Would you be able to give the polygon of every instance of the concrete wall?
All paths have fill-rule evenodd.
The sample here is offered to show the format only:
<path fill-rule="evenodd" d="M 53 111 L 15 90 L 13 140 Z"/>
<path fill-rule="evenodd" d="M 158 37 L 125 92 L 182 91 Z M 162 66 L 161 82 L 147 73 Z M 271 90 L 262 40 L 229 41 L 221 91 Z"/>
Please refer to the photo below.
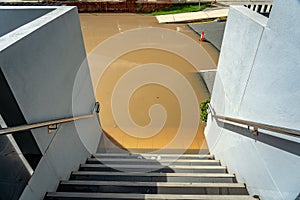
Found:
<path fill-rule="evenodd" d="M 30 131 L 23 131 L 18 134 L 6 135 L 0 136 L 0 183 L 0 195 L 1 199 L 9 199 L 14 200 L 18 200 L 23 191 L 32 174 L 33 170 L 31 169 L 35 169 L 42 155 Z M 14 97 L 1 69 L 0 70 L 0 84 L 1 88 L 0 109 L 0 124 L 1 128 L 13 127 L 18 125 L 27 124 L 22 114 Z"/>
<path fill-rule="evenodd" d="M 0 32 L 0 36 L 2 36 L 23 25 L 47 13 L 53 10 L 53 9 L 48 8 L 50 9 L 29 9 L 31 10 L 25 9 L 2 9 L 0 13 L 0 28 L 1 26 Z M 27 12 L 31 12 L 30 16 Z"/>
<path fill-rule="evenodd" d="M 54 7 L 53 11 L 46 14 L 14 30 L 0 38 L 1 47 L 0 50 L 0 66 L 22 113 L 27 123 L 32 123 L 92 113 L 95 102 L 88 66 L 85 60 L 86 56 L 76 7 Z M 20 199 L 42 199 L 47 191 L 55 191 L 60 180 L 68 178 L 72 170 L 78 169 L 80 163 L 83 163 L 89 154 L 95 152 L 98 144 L 101 133 L 101 129 L 97 116 L 93 118 L 79 121 L 75 123 L 72 122 L 60 125 L 54 133 L 48 135 L 47 128 L 43 128 L 32 130 L 32 132 L 37 144 L 43 155 L 39 163 L 27 185 Z M 28 10 L 27 14 L 31 16 L 31 11 L 37 9 L 43 9 L 48 10 L 53 7 L 1 7 L 1 9 L 24 9 Z"/>
<path fill-rule="evenodd" d="M 206 86 L 208 90 L 210 95 L 212 94 L 213 87 L 215 79 L 215 78 L 217 71 L 216 69 L 213 69 L 209 70 L 201 70 L 199 73 Z"/>
<path fill-rule="evenodd" d="M 211 101 L 217 114 L 294 129 L 300 129 L 300 115 L 299 111 L 300 103 L 299 99 L 300 89 L 298 74 L 300 74 L 300 44 L 299 37 L 300 31 L 299 16 L 300 4 L 299 0 L 285 1 L 276 0 L 269 20 L 244 7 L 231 7 L 225 31 L 218 68 Z M 294 200 L 299 194 L 300 176 L 299 172 L 300 160 L 300 138 L 286 136 L 273 132 L 266 132 L 257 137 L 252 135 L 246 127 L 237 127 L 231 124 L 217 123 L 215 119 L 209 117 L 205 133 L 211 153 L 216 155 L 216 159 L 221 159 L 223 165 L 227 165 L 230 173 L 235 173 L 239 182 L 245 183 L 251 195 L 258 195 L 264 200 L 284 200 Z"/>

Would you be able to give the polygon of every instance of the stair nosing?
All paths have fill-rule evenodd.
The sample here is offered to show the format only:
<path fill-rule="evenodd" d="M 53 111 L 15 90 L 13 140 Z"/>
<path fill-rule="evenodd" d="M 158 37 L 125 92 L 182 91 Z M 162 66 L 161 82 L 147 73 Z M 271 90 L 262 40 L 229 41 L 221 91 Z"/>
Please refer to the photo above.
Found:
<path fill-rule="evenodd" d="M 111 172 L 93 171 L 75 171 L 77 172 L 72 172 L 72 175 L 97 175 L 116 176 L 144 176 L 155 177 L 153 176 L 162 177 L 202 177 L 223 178 L 234 178 L 235 176 L 236 175 L 225 173 L 154 173 L 156 172 L 151 173 L 147 173 L 131 172 Z"/>
<path fill-rule="evenodd" d="M 199 187 L 220 188 L 245 188 L 245 185 L 241 183 L 193 183 L 195 182 L 190 183 L 182 182 L 146 182 L 126 181 L 98 181 L 78 180 L 68 180 L 64 181 L 61 181 L 60 184 L 63 185 L 82 185 L 89 186 L 93 185 L 112 186 L 122 186 L 127 187 L 125 186 L 138 187 L 188 187 Z"/>
<path fill-rule="evenodd" d="M 104 161 L 102 162 L 109 161 L 117 161 L 121 162 L 126 161 L 130 162 L 133 161 L 150 162 L 164 162 L 168 163 L 168 162 L 172 163 L 176 162 L 181 163 L 187 162 L 192 163 L 220 163 L 220 160 L 205 160 L 193 159 L 175 160 L 159 159 L 160 160 L 152 159 L 134 159 L 130 158 L 126 159 L 122 158 L 100 158 L 102 159 L 94 158 L 88 158 L 87 161 Z"/>
<path fill-rule="evenodd" d="M 86 167 L 104 168 L 108 167 L 123 168 L 136 168 L 140 169 L 143 168 L 154 169 L 159 168 L 154 166 L 156 165 L 129 165 L 111 164 L 107 165 L 99 164 L 82 164 L 79 166 L 83 168 Z M 161 166 L 161 168 L 165 168 L 166 167 L 176 169 L 228 169 L 224 166 L 195 166 L 175 165 L 169 165 L 165 166 Z"/>
<path fill-rule="evenodd" d="M 186 199 L 211 200 L 257 200 L 257 199 L 249 195 L 193 195 L 195 194 L 189 195 L 167 194 L 143 194 L 121 193 L 93 193 L 61 192 L 51 192 L 46 194 L 47 197 L 60 197 L 64 196 L 65 197 L 78 197 L 85 198 L 83 197 L 90 198 L 97 198 L 128 199 L 183 199 L 188 200 Z"/>
<path fill-rule="evenodd" d="M 194 157 L 196 158 L 215 157 L 211 154 L 137 154 L 132 154 L 114 153 L 110 154 L 102 153 L 97 153 L 92 155 L 95 157 L 99 156 L 108 157 L 114 157 L 118 156 L 123 157 L 140 156 L 149 157 L 159 157 L 157 156 L 164 157 L 179 157 L 177 158 L 184 157 Z"/>

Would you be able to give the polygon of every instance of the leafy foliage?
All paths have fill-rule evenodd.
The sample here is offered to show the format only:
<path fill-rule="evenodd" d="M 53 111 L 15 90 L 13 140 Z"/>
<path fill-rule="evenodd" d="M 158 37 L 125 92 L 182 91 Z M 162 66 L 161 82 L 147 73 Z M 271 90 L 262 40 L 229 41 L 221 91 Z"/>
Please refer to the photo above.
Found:
<path fill-rule="evenodd" d="M 207 109 L 207 104 L 210 103 L 210 99 L 205 100 L 204 102 L 200 103 L 200 108 L 201 112 L 200 117 L 201 121 L 206 122 L 207 122 L 207 114 L 208 116 Z"/>
<path fill-rule="evenodd" d="M 199 5 L 183 4 L 177 4 L 179 5 L 174 5 L 168 8 L 166 8 L 160 11 L 157 11 L 150 13 L 155 16 L 156 15 L 173 14 L 189 12 L 192 12 L 201 11 L 210 6 L 210 4 L 201 4 L 199 8 Z"/>

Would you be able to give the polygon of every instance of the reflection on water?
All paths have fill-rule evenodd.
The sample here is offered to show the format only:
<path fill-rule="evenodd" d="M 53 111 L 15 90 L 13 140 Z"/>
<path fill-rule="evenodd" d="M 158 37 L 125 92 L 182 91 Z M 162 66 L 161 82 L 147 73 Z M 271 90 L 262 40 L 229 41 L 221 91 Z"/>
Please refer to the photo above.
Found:
<path fill-rule="evenodd" d="M 183 58 L 172 53 L 156 49 L 143 49 L 130 52 L 121 56 L 111 64 L 102 77 L 96 91 L 96 98 L 101 104 L 101 109 L 100 116 L 103 129 L 120 144 L 126 148 L 133 149 L 137 148 L 152 149 L 159 149 L 167 145 L 176 135 L 181 118 L 180 106 L 176 97 L 169 89 L 157 84 L 151 84 L 143 85 L 134 92 L 129 101 L 129 109 L 131 117 L 136 124 L 140 126 L 145 126 L 150 123 L 149 108 L 156 104 L 162 105 L 167 113 L 167 118 L 164 127 L 154 136 L 147 138 L 139 138 L 131 136 L 123 132 L 117 125 L 112 115 L 111 102 L 112 91 L 119 79 L 127 72 L 140 64 L 149 63 L 159 63 L 170 67 L 176 70 L 186 78 L 195 92 L 198 102 L 200 102 L 208 98 L 208 93 L 195 68 Z M 80 14 L 80 17 L 84 40 L 87 52 L 89 52 L 101 42 L 113 35 L 119 33 L 135 28 L 148 27 L 150 26 L 167 28 L 182 32 L 197 41 L 199 37 L 184 24 L 165 24 L 161 25 L 157 23 L 155 18 L 149 15 L 127 14 Z M 197 133 L 193 142 L 190 144 L 186 144 L 185 136 L 181 136 L 172 146 L 167 148 L 180 149 L 188 145 L 190 149 L 194 149 L 207 148 L 203 133 L 203 124 L 200 123 Z M 209 58 L 207 53 L 199 54 L 203 69 L 210 69 L 215 68 L 218 57 L 218 52 L 209 43 L 200 43 L 204 47 L 210 56 Z M 185 134 L 189 134 L 188 127 Z"/>

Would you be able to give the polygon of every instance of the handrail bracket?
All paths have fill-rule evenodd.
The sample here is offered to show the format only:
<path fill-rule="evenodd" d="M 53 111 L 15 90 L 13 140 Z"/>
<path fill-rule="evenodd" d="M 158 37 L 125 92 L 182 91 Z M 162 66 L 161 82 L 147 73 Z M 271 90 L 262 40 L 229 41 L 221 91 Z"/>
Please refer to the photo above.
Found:
<path fill-rule="evenodd" d="M 248 125 L 248 129 L 253 135 L 258 136 L 258 128 L 254 126 L 252 126 Z M 253 127 L 253 129 L 251 128 Z"/>
<path fill-rule="evenodd" d="M 49 134 L 57 130 L 58 128 L 58 124 L 50 124 L 52 125 L 48 125 L 48 132 Z"/>
<path fill-rule="evenodd" d="M 253 127 L 252 134 L 256 136 L 258 136 L 258 128 L 257 127 Z"/>

